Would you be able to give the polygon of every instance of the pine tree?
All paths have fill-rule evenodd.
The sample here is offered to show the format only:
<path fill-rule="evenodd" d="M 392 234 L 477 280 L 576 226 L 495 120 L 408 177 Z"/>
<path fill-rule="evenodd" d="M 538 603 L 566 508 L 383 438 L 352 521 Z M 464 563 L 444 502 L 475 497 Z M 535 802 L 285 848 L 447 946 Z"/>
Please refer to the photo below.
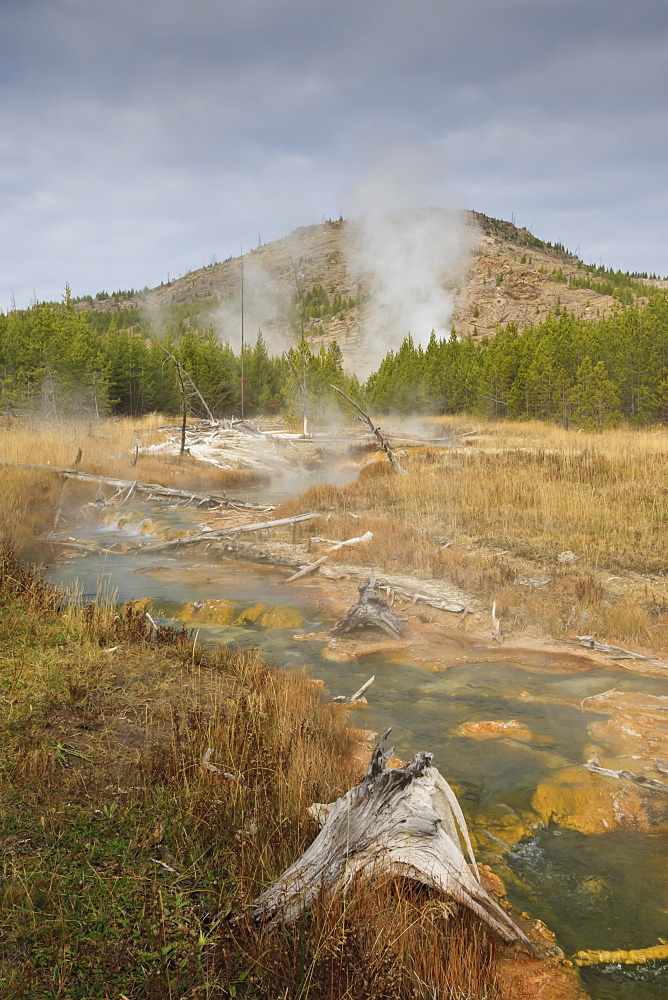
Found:
<path fill-rule="evenodd" d="M 610 426 L 620 418 L 619 403 L 615 387 L 607 375 L 603 361 L 592 362 L 587 355 L 578 367 L 575 383 L 571 391 L 571 399 L 573 410 L 573 420 L 581 426 L 586 428 Z"/>

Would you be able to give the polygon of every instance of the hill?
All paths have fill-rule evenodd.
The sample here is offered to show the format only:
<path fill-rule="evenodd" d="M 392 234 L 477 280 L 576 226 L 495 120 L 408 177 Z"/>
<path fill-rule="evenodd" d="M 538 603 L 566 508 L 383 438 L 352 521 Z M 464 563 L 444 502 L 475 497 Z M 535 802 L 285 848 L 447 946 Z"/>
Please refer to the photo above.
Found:
<path fill-rule="evenodd" d="M 288 236 L 257 248 L 242 256 L 206 266 L 144 292 L 104 294 L 78 302 L 79 310 L 143 309 L 154 315 L 175 306 L 183 307 L 185 325 L 212 325 L 222 337 L 237 345 L 240 326 L 240 295 L 243 265 L 246 334 L 251 340 L 260 327 L 269 345 L 277 351 L 293 341 L 303 319 L 304 332 L 315 347 L 337 341 L 348 364 L 356 367 L 369 359 L 369 317 L 373 307 L 374 276 L 356 256 L 355 235 L 350 224 L 340 220 L 299 228 Z M 450 302 L 446 323 L 460 335 L 476 338 L 494 334 L 500 325 L 515 323 L 520 329 L 539 323 L 556 310 L 566 310 L 579 318 L 596 320 L 612 313 L 621 305 L 643 304 L 651 286 L 668 287 L 668 281 L 588 265 L 560 245 L 543 242 L 524 228 L 474 212 L 461 213 L 456 223 L 460 230 L 458 253 L 442 254 L 442 246 L 452 239 L 452 216 L 439 216 L 439 210 L 428 210 L 430 246 L 420 248 L 419 266 L 432 267 L 439 289 Z M 388 347 L 397 346 L 408 332 L 389 306 L 382 320 L 386 327 L 398 327 L 387 340 L 376 322 L 373 335 L 378 344 L 370 351 L 378 362 Z M 404 261 L 388 260 L 389 282 L 401 283 Z M 428 298 L 433 290 L 423 288 L 419 274 L 410 293 Z M 441 334 L 436 316 L 428 321 Z M 439 255 L 443 256 L 445 267 L 439 268 Z"/>

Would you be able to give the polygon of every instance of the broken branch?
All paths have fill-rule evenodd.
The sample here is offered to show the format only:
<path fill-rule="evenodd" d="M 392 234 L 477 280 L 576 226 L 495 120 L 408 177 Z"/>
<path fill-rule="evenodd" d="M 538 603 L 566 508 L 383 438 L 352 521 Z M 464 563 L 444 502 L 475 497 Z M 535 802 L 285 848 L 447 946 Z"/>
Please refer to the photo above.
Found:
<path fill-rule="evenodd" d="M 362 536 L 353 538 L 335 543 L 327 550 L 325 554 L 313 562 L 304 567 L 282 582 L 286 584 L 290 583 L 311 573 L 321 566 L 328 558 L 329 554 L 338 550 L 343 547 L 359 543 L 365 543 L 369 541 L 374 537 L 372 531 L 368 531 Z"/>
<path fill-rule="evenodd" d="M 389 460 L 392 467 L 400 474 L 406 474 L 406 470 L 401 466 L 394 456 L 389 444 L 381 431 L 380 427 L 375 425 L 367 413 L 353 400 L 342 390 L 334 385 L 329 385 L 332 389 L 344 397 L 349 404 L 353 406 L 360 416 L 361 421 L 366 424 L 377 439 L 385 452 Z"/>
<path fill-rule="evenodd" d="M 348 697 L 343 695 L 337 696 L 332 699 L 332 703 L 345 704 L 354 704 L 362 699 L 365 693 L 375 680 L 375 675 L 365 682 L 366 683 L 352 695 Z"/>

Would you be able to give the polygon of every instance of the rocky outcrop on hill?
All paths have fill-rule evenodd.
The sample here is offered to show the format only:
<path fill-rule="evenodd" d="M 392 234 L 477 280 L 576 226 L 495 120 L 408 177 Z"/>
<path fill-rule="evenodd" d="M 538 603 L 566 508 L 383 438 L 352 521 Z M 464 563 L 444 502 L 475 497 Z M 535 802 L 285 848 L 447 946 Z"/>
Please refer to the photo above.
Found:
<path fill-rule="evenodd" d="M 463 218 L 469 255 L 441 277 L 453 300 L 451 324 L 459 336 L 492 336 L 500 325 L 516 323 L 520 329 L 540 322 L 556 310 L 567 310 L 576 316 L 593 320 L 611 313 L 620 303 L 611 293 L 611 283 L 597 279 L 577 256 L 533 236 L 528 230 L 470 211 Z M 248 331 L 253 333 L 260 327 L 271 348 L 294 342 L 295 332 L 300 326 L 298 299 L 324 292 L 325 309 L 303 310 L 304 332 L 316 349 L 337 340 L 349 367 L 366 355 L 362 347 L 370 283 L 352 263 L 351 242 L 352 231 L 348 223 L 340 220 L 295 229 L 289 236 L 261 246 L 243 255 Z M 224 262 L 211 264 L 139 294 L 80 304 L 79 308 L 106 309 L 139 306 L 154 310 L 184 303 L 210 303 L 212 323 L 224 337 L 228 320 L 235 339 L 238 322 L 238 305 L 242 276 L 242 258 L 231 258 Z M 666 281 L 635 280 L 632 296 L 642 298 L 642 284 L 668 285 Z M 452 216 L 443 215 L 443 240 L 452 239 Z"/>

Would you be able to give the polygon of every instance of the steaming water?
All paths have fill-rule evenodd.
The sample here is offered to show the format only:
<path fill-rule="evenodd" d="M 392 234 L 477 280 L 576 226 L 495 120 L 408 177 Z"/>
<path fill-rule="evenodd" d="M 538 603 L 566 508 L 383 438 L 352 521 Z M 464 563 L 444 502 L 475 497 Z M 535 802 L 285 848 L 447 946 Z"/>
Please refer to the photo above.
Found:
<path fill-rule="evenodd" d="M 588 723 L 604 716 L 557 702 L 564 699 L 578 700 L 611 689 L 668 695 L 668 679 L 641 676 L 615 667 L 574 671 L 554 654 L 515 663 L 469 660 L 436 674 L 425 663 L 412 661 L 409 651 L 379 654 L 338 664 L 322 658 L 322 642 L 293 640 L 294 630 L 208 625 L 199 627 L 199 638 L 258 648 L 267 658 L 287 667 L 302 665 L 325 682 L 325 696 L 353 693 L 373 672 L 378 680 L 368 693 L 369 705 L 351 712 L 351 721 L 363 728 L 381 731 L 391 724 L 397 753 L 406 759 L 418 750 L 432 750 L 438 767 L 458 791 L 468 821 L 477 837 L 479 859 L 490 864 L 505 879 L 512 902 L 552 927 L 567 955 L 577 950 L 647 947 L 668 934 L 668 837 L 621 832 L 589 837 L 550 825 L 514 846 L 486 833 L 487 826 L 506 811 L 529 809 L 532 791 L 556 769 L 582 762 Z M 110 554 L 77 559 L 52 567 L 48 579 L 68 585 L 75 583 L 86 593 L 117 594 L 118 602 L 150 596 L 154 601 L 154 612 L 168 622 L 180 604 L 194 600 L 229 599 L 241 610 L 255 603 L 300 607 L 308 622 L 303 631 L 318 630 L 319 623 L 308 587 L 275 587 L 285 572 L 187 550 L 183 553 Z M 633 968 L 613 966 L 582 971 L 585 983 L 595 1000 L 657 1000 L 667 994 L 668 963 Z M 140 534 L 146 518 L 166 528 L 192 526 L 191 513 L 187 509 L 136 505 L 124 526 L 80 530 L 77 537 L 115 542 Z M 513 718 L 534 734 L 530 743 L 510 737 L 478 740 L 455 734 L 462 722 Z M 296 484 L 287 480 L 276 492 Z"/>

